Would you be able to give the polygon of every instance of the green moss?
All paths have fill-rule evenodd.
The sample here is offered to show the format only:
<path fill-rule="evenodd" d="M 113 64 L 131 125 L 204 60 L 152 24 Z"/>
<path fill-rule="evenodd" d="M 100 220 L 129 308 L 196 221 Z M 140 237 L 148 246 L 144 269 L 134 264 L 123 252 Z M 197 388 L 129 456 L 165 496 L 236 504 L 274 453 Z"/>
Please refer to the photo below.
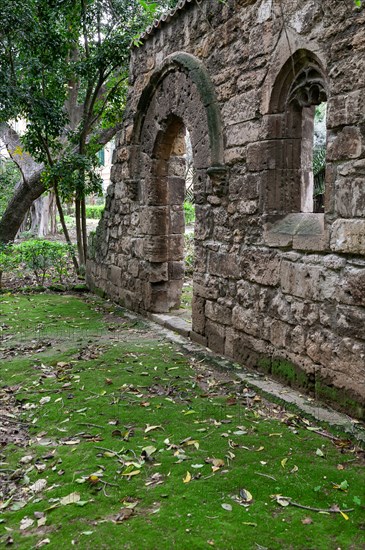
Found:
<path fill-rule="evenodd" d="M 333 387 L 331 383 L 314 375 L 309 375 L 299 367 L 287 360 L 278 358 L 272 359 L 264 358 L 260 358 L 257 364 L 258 368 L 271 375 L 281 380 L 288 385 L 297 388 L 306 390 L 317 398 L 331 405 L 335 408 L 361 419 L 365 419 L 365 410 L 363 405 L 349 396 L 345 390 Z"/>
<path fill-rule="evenodd" d="M 237 384 L 220 380 L 209 359 L 195 361 L 176 344 L 170 343 L 144 323 L 135 324 L 122 315 L 120 309 L 91 296 L 36 295 L 29 303 L 24 296 L 3 296 L 1 304 L 4 324 L 33 333 L 40 317 L 58 314 L 58 338 L 67 343 L 68 326 L 84 327 L 85 320 L 100 333 L 90 339 L 90 332 L 78 331 L 79 341 L 70 342 L 60 351 L 55 343 L 43 351 L 35 349 L 33 355 L 4 359 L 1 366 L 2 385 L 17 386 L 15 399 L 24 406 L 20 413 L 29 430 L 29 444 L 25 449 L 14 445 L 2 448 L 2 467 L 27 470 L 26 477 L 20 476 L 18 483 L 29 494 L 28 485 L 44 478 L 47 482 L 47 490 L 38 494 L 19 510 L 7 506 L 0 513 L 0 541 L 4 542 L 10 533 L 16 548 L 28 550 L 45 538 L 50 538 L 49 550 L 61 548 L 136 548 L 143 550 L 158 548 L 217 548 L 251 548 L 258 544 L 271 550 L 313 548 L 324 550 L 334 547 L 360 548 L 362 543 L 364 469 L 356 454 L 345 448 L 340 452 L 329 438 L 321 438 L 293 415 L 274 417 L 272 405 L 265 405 L 264 400 L 248 403 L 237 392 Z M 283 509 L 269 497 L 281 493 L 306 506 L 328 509 L 335 502 L 341 509 L 354 508 L 346 522 L 340 514 L 319 514 L 289 506 Z M 126 461 L 138 462 L 145 446 L 155 446 L 154 459 L 140 464 L 140 474 L 129 478 L 123 475 Z M 34 519 L 35 512 L 46 514 L 46 526 L 20 531 L 20 521 L 26 517 Z M 231 500 L 242 488 L 251 491 L 254 501 L 247 509 Z M 136 499 L 135 513 L 128 520 L 116 522 L 127 499 Z M 84 506 L 73 504 L 63 506 L 56 500 L 75 492 L 79 493 Z M 208 460 L 213 457 L 224 460 L 225 466 L 214 472 Z M 349 487 L 344 491 L 333 489 L 333 482 L 339 484 L 345 480 Z M 81 481 L 96 472 L 99 480 L 96 484 Z M 25 454 L 34 458 L 24 466 L 19 462 Z M 156 473 L 161 476 L 159 484 L 148 484 Z M 312 516 L 313 524 L 303 526 L 302 519 Z M 176 446 L 181 448 L 183 457 L 176 456 Z M 198 445 L 182 443 L 189 437 Z M 38 472 L 34 465 L 44 465 L 44 471 Z M 222 504 L 231 504 L 232 511 L 222 508 Z M 188 471 L 193 478 L 184 484 Z M 344 471 L 337 470 L 338 463 L 344 464 Z M 46 403 L 41 403 L 42 397 L 51 397 Z M 324 458 L 315 453 L 320 447 Z"/>

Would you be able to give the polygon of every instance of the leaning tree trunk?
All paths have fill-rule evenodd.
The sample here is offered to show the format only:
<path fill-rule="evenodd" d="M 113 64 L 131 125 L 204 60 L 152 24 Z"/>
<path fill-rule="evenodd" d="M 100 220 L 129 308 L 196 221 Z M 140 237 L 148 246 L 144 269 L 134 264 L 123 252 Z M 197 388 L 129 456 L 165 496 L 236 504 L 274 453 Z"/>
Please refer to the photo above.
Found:
<path fill-rule="evenodd" d="M 40 178 L 41 172 L 34 174 L 28 181 L 24 181 L 15 192 L 6 209 L 0 221 L 0 242 L 6 243 L 13 240 L 16 236 L 18 231 L 21 226 L 24 219 L 33 202 L 45 191 L 44 185 Z"/>
<path fill-rule="evenodd" d="M 33 202 L 40 197 L 45 190 L 44 184 L 41 180 L 41 175 L 43 166 L 35 162 L 29 154 L 24 150 L 18 134 L 6 123 L 0 123 L 0 136 L 5 145 L 10 156 L 17 165 L 22 174 L 22 181 L 16 190 L 0 220 L 0 242 L 6 243 L 13 240 L 22 224 L 25 217 Z"/>

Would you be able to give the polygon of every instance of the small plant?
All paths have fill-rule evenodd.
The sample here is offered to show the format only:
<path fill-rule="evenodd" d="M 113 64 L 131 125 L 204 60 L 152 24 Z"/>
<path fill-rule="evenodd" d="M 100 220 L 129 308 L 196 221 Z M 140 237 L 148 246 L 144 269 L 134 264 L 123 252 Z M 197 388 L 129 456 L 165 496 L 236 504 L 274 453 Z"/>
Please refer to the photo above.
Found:
<path fill-rule="evenodd" d="M 195 208 L 193 203 L 187 200 L 184 203 L 185 222 L 187 225 L 191 224 L 195 222 Z"/>
<path fill-rule="evenodd" d="M 104 205 L 87 205 L 86 208 L 86 218 L 91 219 L 101 219 L 102 214 L 104 210 Z"/>
<path fill-rule="evenodd" d="M 10 244 L 4 245 L 0 245 L 0 290 L 2 287 L 2 277 L 3 273 L 7 273 L 17 268 L 19 264 L 20 259 L 14 246 Z"/>
<path fill-rule="evenodd" d="M 62 283 L 64 278 L 68 271 L 68 262 L 70 255 L 70 248 L 68 244 L 38 239 L 32 239 L 15 246 L 21 260 L 25 264 L 25 268 L 33 271 L 38 284 L 44 285 L 46 279 L 51 277 L 52 271 L 56 273 L 58 282 Z"/>

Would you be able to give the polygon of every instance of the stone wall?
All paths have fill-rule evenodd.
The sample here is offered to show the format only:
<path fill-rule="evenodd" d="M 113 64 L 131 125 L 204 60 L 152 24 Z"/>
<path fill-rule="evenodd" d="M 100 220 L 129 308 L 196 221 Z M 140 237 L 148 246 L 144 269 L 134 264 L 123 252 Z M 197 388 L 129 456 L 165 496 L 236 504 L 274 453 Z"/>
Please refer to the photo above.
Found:
<path fill-rule="evenodd" d="M 133 49 L 130 72 L 130 89 L 124 127 L 117 144 L 104 216 L 98 228 L 87 269 L 89 285 L 127 307 L 141 312 L 166 311 L 178 305 L 184 271 L 183 252 L 183 176 L 181 135 L 186 127 L 190 133 L 196 173 L 194 183 L 196 212 L 194 289 L 192 339 L 241 362 L 282 376 L 291 383 L 304 385 L 355 414 L 364 415 L 365 382 L 365 10 L 355 8 L 352 0 L 228 0 L 225 5 L 213 0 L 199 1 L 182 1 L 173 16 L 159 22 L 143 36 L 142 46 Z M 326 185 L 324 214 L 311 212 L 310 140 L 315 104 L 328 100 Z"/>

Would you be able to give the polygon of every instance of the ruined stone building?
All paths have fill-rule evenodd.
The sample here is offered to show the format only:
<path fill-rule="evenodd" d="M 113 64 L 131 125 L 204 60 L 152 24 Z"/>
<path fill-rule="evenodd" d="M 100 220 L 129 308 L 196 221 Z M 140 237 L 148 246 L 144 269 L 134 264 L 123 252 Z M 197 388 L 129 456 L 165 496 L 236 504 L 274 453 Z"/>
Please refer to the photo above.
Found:
<path fill-rule="evenodd" d="M 193 151 L 196 222 L 191 338 L 217 352 L 316 391 L 319 396 L 330 399 L 352 413 L 364 416 L 365 384 L 365 10 L 355 7 L 353 0 L 231 0 L 182 0 L 175 11 L 155 23 L 142 37 L 140 46 L 132 50 L 129 96 L 124 128 L 117 141 L 105 213 L 94 239 L 87 274 L 90 286 L 126 307 L 139 312 L 166 312 L 178 307 L 184 275 L 184 136 L 189 132 Z M 327 102 L 327 148 L 323 210 L 314 211 L 312 162 L 314 113 L 316 106 Z"/>

